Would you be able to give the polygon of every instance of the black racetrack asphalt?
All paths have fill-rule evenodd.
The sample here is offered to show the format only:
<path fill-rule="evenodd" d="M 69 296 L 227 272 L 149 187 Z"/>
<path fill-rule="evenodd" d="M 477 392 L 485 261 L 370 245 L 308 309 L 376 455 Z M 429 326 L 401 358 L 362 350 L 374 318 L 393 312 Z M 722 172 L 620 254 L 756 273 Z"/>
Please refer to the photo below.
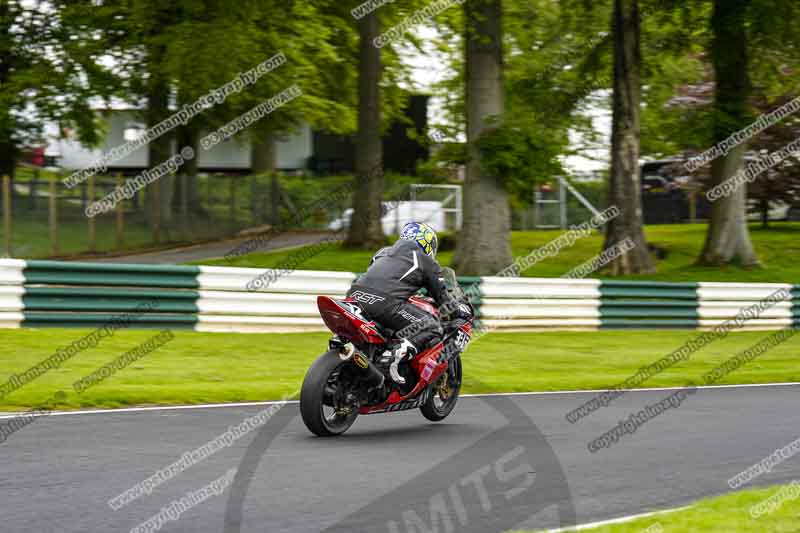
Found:
<path fill-rule="evenodd" d="M 588 443 L 637 411 L 674 393 L 670 390 L 632 391 L 572 425 L 564 415 L 591 397 L 591 393 L 544 394 L 462 398 L 452 415 L 442 423 L 429 423 L 417 411 L 360 417 L 346 435 L 328 440 L 311 436 L 300 419 L 297 403 L 278 409 L 268 405 L 75 414 L 43 417 L 12 435 L 0 447 L 0 532 L 129 532 L 176 501 L 234 469 L 234 478 L 220 493 L 177 513 L 177 506 L 155 527 L 135 531 L 196 532 L 284 532 L 311 533 L 320 531 L 419 532 L 498 532 L 519 527 L 551 528 L 682 506 L 702 497 L 729 492 L 728 479 L 800 437 L 800 385 L 701 389 L 605 449 L 591 453 Z M 276 412 L 268 421 L 116 511 L 107 501 L 265 408 Z M 784 461 L 748 486 L 784 483 L 800 478 L 799 456 Z"/>

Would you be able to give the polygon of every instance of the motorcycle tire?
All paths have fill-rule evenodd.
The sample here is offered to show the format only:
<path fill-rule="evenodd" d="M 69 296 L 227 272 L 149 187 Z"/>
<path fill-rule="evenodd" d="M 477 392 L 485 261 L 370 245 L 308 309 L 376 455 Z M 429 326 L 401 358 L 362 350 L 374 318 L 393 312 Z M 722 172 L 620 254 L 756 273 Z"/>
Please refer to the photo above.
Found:
<path fill-rule="evenodd" d="M 340 415 L 335 412 L 330 416 L 325 414 L 326 406 L 333 409 L 332 405 L 326 403 L 326 390 L 330 391 L 330 383 L 333 378 L 338 378 L 338 373 L 348 364 L 340 359 L 337 351 L 331 350 L 320 356 L 312 365 L 307 372 L 302 385 L 300 396 L 300 410 L 303 421 L 308 429 L 314 434 L 321 437 L 328 437 L 340 435 L 352 426 L 358 416 L 358 409 L 354 410 L 345 416 Z"/>
<path fill-rule="evenodd" d="M 447 370 L 448 380 L 453 386 L 449 395 L 446 400 L 443 400 L 436 389 L 432 388 L 429 398 L 420 407 L 420 411 L 425 418 L 431 421 L 437 422 L 442 420 L 450 414 L 456 405 L 460 391 L 462 376 L 462 367 L 460 353 L 451 360 Z M 442 402 L 437 404 L 437 399 Z"/>

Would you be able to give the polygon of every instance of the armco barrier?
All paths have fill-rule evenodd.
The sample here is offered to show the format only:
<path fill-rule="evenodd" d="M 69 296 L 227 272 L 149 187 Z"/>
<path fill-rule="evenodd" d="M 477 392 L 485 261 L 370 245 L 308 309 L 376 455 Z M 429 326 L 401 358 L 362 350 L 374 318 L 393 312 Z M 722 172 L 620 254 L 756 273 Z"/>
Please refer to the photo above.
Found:
<path fill-rule="evenodd" d="M 264 270 L 242 268 L 84 263 L 0 259 L 0 327 L 94 327 L 149 303 L 146 311 L 129 316 L 135 326 L 185 328 L 203 331 L 272 332 L 325 330 L 316 308 L 316 295 L 343 296 L 357 274 L 344 272 L 297 271 L 280 277 L 266 289 L 251 293 L 244 287 Z M 742 310 L 782 288 L 793 295 L 791 300 L 778 302 L 744 324 L 742 329 L 777 329 L 800 325 L 800 287 L 787 284 L 687 283 L 484 277 L 459 279 L 463 285 L 477 285 L 479 319 L 488 326 L 504 330 L 524 330 L 668 328 L 708 329 L 734 317 Z"/>

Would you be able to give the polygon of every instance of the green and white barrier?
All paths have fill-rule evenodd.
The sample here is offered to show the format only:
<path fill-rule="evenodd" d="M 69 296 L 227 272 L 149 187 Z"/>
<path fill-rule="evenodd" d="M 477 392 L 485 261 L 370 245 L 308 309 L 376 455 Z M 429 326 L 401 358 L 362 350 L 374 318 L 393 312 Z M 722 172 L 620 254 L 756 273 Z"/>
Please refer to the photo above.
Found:
<path fill-rule="evenodd" d="M 544 279 L 530 278 L 491 278 L 483 278 L 481 285 L 482 302 L 480 308 L 482 317 L 488 325 L 505 329 L 586 329 L 675 328 L 710 329 L 736 317 L 741 312 L 781 290 L 792 298 L 771 304 L 744 322 L 739 329 L 777 329 L 800 324 L 800 287 L 789 284 L 695 283 L 678 283 L 637 281 Z"/>
<path fill-rule="evenodd" d="M 97 327 L 124 314 L 136 327 L 164 327 L 223 332 L 325 331 L 316 307 L 316 295 L 343 296 L 357 274 L 344 272 L 296 271 L 279 277 L 269 286 L 253 293 L 244 287 L 264 270 L 242 268 L 85 263 L 0 259 L 0 327 Z M 486 277 L 459 279 L 463 286 L 472 285 L 479 318 L 485 325 L 502 330 L 526 330 L 668 328 L 709 329 L 736 317 L 740 312 L 782 289 L 792 298 L 772 304 L 744 322 L 739 329 L 777 329 L 800 325 L 800 286 L 787 284 L 689 283 Z"/>

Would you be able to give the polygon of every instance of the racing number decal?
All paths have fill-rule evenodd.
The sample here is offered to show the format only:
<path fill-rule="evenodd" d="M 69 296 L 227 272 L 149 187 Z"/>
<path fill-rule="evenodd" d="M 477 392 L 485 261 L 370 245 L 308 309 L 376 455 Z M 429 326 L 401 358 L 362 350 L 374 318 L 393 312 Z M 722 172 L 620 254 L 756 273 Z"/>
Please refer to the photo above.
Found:
<path fill-rule="evenodd" d="M 463 331 L 458 329 L 457 335 L 455 340 L 455 344 L 457 347 L 462 349 L 466 347 L 471 337 Z"/>

